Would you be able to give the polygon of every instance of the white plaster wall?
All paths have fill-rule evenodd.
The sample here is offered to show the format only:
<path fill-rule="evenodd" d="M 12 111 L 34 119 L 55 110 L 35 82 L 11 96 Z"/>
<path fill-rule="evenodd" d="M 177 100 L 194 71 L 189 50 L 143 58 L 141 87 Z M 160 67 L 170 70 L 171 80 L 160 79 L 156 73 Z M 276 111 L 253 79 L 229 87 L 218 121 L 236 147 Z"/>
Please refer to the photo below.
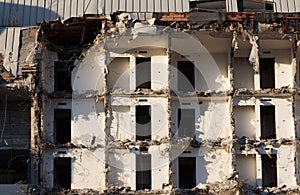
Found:
<path fill-rule="evenodd" d="M 171 48 L 174 52 L 171 53 L 171 64 L 173 68 L 170 71 L 170 84 L 172 88 L 177 90 L 177 61 L 190 61 L 194 63 L 195 67 L 195 87 L 196 91 L 205 91 L 209 90 L 214 91 L 222 91 L 230 89 L 230 82 L 228 76 L 228 66 L 229 62 L 228 57 L 228 52 L 227 48 L 224 50 L 217 50 L 209 48 L 211 45 L 220 44 L 210 36 L 201 33 L 199 34 L 192 34 L 194 38 L 182 37 L 176 38 L 172 38 L 171 43 Z M 227 41 L 221 40 L 223 44 L 227 45 L 229 43 Z M 183 47 L 183 45 L 188 45 L 188 47 Z"/>
<path fill-rule="evenodd" d="M 42 87 L 45 91 L 50 92 L 48 93 L 54 92 L 54 62 L 58 60 L 57 53 L 46 49 L 42 51 L 42 62 L 41 60 L 42 66 L 40 67 L 45 67 L 40 71 L 42 71 L 42 75 L 41 79 Z"/>
<path fill-rule="evenodd" d="M 108 89 L 122 89 L 126 91 L 129 91 L 130 83 L 130 58 L 128 57 L 117 57 L 113 59 L 108 66 L 107 85 Z"/>
<path fill-rule="evenodd" d="M 295 139 L 295 130 L 293 114 L 293 100 L 291 99 L 281 99 L 277 98 L 279 99 L 275 99 L 275 101 L 277 108 L 275 106 L 276 118 L 276 133 L 279 139 L 280 138 L 284 138 Z"/>
<path fill-rule="evenodd" d="M 275 116 L 276 134 L 276 138 L 278 139 L 283 138 L 290 139 L 294 139 L 295 137 L 295 131 L 293 115 L 293 102 L 292 98 L 268 98 L 266 99 L 271 101 L 262 101 L 262 99 L 257 99 L 257 104 L 255 112 L 256 112 L 257 130 L 261 131 L 260 130 L 260 105 L 275 105 Z M 256 136 L 259 140 L 260 134 Z"/>
<path fill-rule="evenodd" d="M 295 137 L 295 128 L 293 116 L 293 102 L 292 98 L 259 98 L 255 99 L 254 97 L 250 98 L 235 98 L 233 102 L 234 106 L 255 106 L 255 119 L 253 124 L 255 124 L 256 139 L 259 139 L 261 134 L 260 131 L 261 131 L 260 122 L 260 105 L 266 105 L 264 106 L 273 105 L 275 106 L 275 115 L 276 135 L 276 139 L 284 138 L 287 139 L 294 139 Z M 242 118 L 242 115 L 237 116 Z M 242 134 L 247 133 L 249 132 L 243 132 L 244 133 Z"/>
<path fill-rule="evenodd" d="M 289 188 L 296 186 L 295 163 L 295 147 L 292 145 L 282 145 L 279 147 L 273 147 L 269 145 L 263 148 L 262 147 L 255 150 L 259 153 L 258 154 L 256 157 L 256 170 L 257 184 L 258 186 L 262 186 L 262 162 L 261 155 L 258 155 L 261 154 L 265 154 L 269 153 L 273 154 L 277 154 L 277 186 L 281 188 L 284 184 L 285 185 Z"/>
<path fill-rule="evenodd" d="M 271 54 L 275 56 L 275 88 L 279 88 L 281 87 L 288 86 L 293 87 L 293 70 L 292 61 L 291 54 L 292 56 L 291 49 L 285 49 L 283 50 L 273 50 Z"/>
<path fill-rule="evenodd" d="M 123 140 L 127 139 L 134 140 L 135 135 L 133 134 L 136 133 L 132 130 L 131 115 L 130 106 L 113 106 L 111 107 L 112 111 L 112 118 L 110 126 L 110 135 L 113 136 L 114 140 Z"/>
<path fill-rule="evenodd" d="M 106 51 L 105 50 L 102 42 L 99 42 L 89 49 L 83 59 L 75 61 L 75 67 L 72 72 L 72 82 L 73 94 L 79 94 L 90 93 L 96 91 L 100 93 L 104 93 L 105 83 L 105 73 L 107 73 Z"/>
<path fill-rule="evenodd" d="M 199 164 L 199 169 L 197 169 L 198 178 L 197 179 L 197 183 L 201 184 L 212 183 L 225 180 L 228 177 L 232 174 L 232 170 L 231 163 L 227 163 L 232 161 L 231 154 L 231 153 L 224 149 L 211 149 L 210 151 L 201 158 L 197 159 L 197 164 Z M 207 177 L 205 173 L 209 173 Z M 206 168 L 201 168 L 204 167 Z"/>
<path fill-rule="evenodd" d="M 254 97 L 241 97 L 237 98 L 237 97 L 233 99 L 233 106 L 255 106 L 256 102 L 256 98 Z"/>
<path fill-rule="evenodd" d="M 85 149 L 59 149 L 55 151 L 51 150 L 44 153 L 43 164 L 43 172 L 45 185 L 49 188 L 53 187 L 54 173 L 54 157 L 71 157 L 71 189 L 82 189 L 89 188 L 98 190 L 102 191 L 105 187 L 105 152 L 103 148 L 97 148 L 96 150 L 92 151 Z"/>
<path fill-rule="evenodd" d="M 171 57 L 170 81 L 170 87 L 174 90 L 178 90 L 178 72 L 177 65 L 178 61 L 190 61 L 194 63 L 195 67 L 195 91 L 209 91 L 207 90 L 215 91 L 220 91 L 229 90 L 230 86 L 227 71 L 227 65 L 228 57 L 226 53 L 222 54 L 219 53 L 215 54 L 209 53 L 211 54 L 194 54 L 194 53 L 187 55 L 184 57 L 176 53 L 172 52 Z M 202 67 L 206 65 L 207 67 Z"/>
<path fill-rule="evenodd" d="M 142 105 L 151 105 L 151 133 L 152 135 L 151 139 L 158 140 L 164 137 L 168 137 L 169 134 L 168 129 L 168 114 L 167 107 L 168 103 L 167 98 L 149 97 L 142 98 L 142 97 L 138 98 L 120 97 L 113 96 L 111 99 L 111 104 L 113 108 L 113 112 L 112 125 L 110 131 L 111 131 L 111 135 L 115 140 L 124 139 L 135 139 L 135 106 Z M 128 107 L 131 106 L 129 112 L 128 109 L 124 113 L 124 108 L 121 108 L 123 110 L 117 111 L 118 107 L 120 108 L 120 106 L 124 106 Z M 119 119 L 119 127 L 117 124 Z"/>
<path fill-rule="evenodd" d="M 169 147 L 166 143 L 162 145 L 156 146 L 152 146 L 149 148 L 149 152 L 151 155 L 151 164 L 152 170 L 151 177 L 152 189 L 155 190 L 162 190 L 163 188 L 163 184 L 168 184 L 169 182 L 169 161 L 170 163 L 169 156 Z"/>
<path fill-rule="evenodd" d="M 196 140 L 201 141 L 201 140 L 210 139 L 215 140 L 218 138 L 226 138 L 231 136 L 230 120 L 229 107 L 230 107 L 229 100 L 217 100 L 206 98 L 208 99 L 186 98 L 181 98 L 180 101 L 171 101 L 171 125 L 172 133 L 175 134 L 178 129 L 178 108 L 184 108 L 195 109 L 195 122 Z M 201 104 L 198 103 L 201 102 Z"/>
<path fill-rule="evenodd" d="M 253 186 L 256 186 L 256 155 L 254 154 L 250 154 L 248 155 L 236 155 L 236 163 L 235 161 L 236 166 L 236 170 L 238 173 L 238 181 L 242 181 Z"/>
<path fill-rule="evenodd" d="M 105 145 L 105 135 L 104 131 L 105 127 L 105 119 L 104 104 L 103 100 L 97 102 L 93 99 L 89 99 L 81 100 L 73 99 L 72 106 L 72 111 L 73 117 L 72 124 L 72 132 L 71 137 L 72 143 L 77 144 L 81 144 L 87 147 L 95 147 L 98 145 Z"/>
<path fill-rule="evenodd" d="M 136 78 L 141 75 L 136 75 L 136 57 L 151 57 L 151 90 L 157 90 L 162 89 L 168 87 L 168 57 L 166 49 L 162 48 L 152 47 L 142 47 L 140 48 L 135 48 L 130 50 L 125 53 L 121 54 L 115 53 L 110 53 L 111 61 L 108 67 L 110 71 L 108 77 L 108 83 L 110 86 L 113 80 L 117 80 L 116 85 L 115 83 L 114 89 L 120 88 L 126 90 L 136 90 Z M 130 58 L 129 62 L 126 60 L 120 60 L 120 58 L 129 58 Z M 110 74 L 113 74 L 112 79 L 111 78 Z"/>
<path fill-rule="evenodd" d="M 136 166 L 135 155 L 137 154 L 131 153 L 125 149 L 118 149 L 111 148 L 108 152 L 108 163 L 110 167 L 110 171 L 108 173 L 108 180 L 109 184 L 116 186 L 126 186 L 131 187 L 132 190 L 136 189 L 135 188 L 135 180 L 136 176 L 135 171 Z"/>
<path fill-rule="evenodd" d="M 291 145 L 281 145 L 278 150 L 277 161 L 277 167 L 278 183 L 278 187 L 285 185 L 288 187 L 296 186 L 295 167 L 295 147 L 294 147 Z"/>
<path fill-rule="evenodd" d="M 255 125 L 255 107 L 253 106 L 235 106 L 233 110 L 233 114 L 235 125 L 235 133 L 238 137 L 242 137 L 245 136 L 251 139 L 255 139 L 256 132 Z"/>
<path fill-rule="evenodd" d="M 156 55 L 158 56 L 152 56 L 151 59 L 151 87 L 153 90 L 157 90 L 168 87 L 169 74 L 168 67 L 168 56 L 160 55 Z"/>
<path fill-rule="evenodd" d="M 287 40 L 261 40 L 260 43 L 261 48 L 261 52 L 260 57 L 263 58 L 275 58 L 275 88 L 282 88 L 280 87 L 288 86 L 293 87 L 293 72 L 292 55 L 291 44 L 292 43 Z M 235 51 L 234 56 L 235 57 L 242 57 L 249 58 L 251 47 L 249 41 L 243 41 L 239 40 L 238 43 L 239 49 Z M 259 78 L 259 74 L 254 77 L 256 78 L 254 82 L 255 82 L 256 89 L 260 89 Z"/>
<path fill-rule="evenodd" d="M 70 100 L 58 99 L 46 99 L 48 100 L 44 102 L 43 126 L 44 129 L 43 134 L 44 139 L 48 142 L 54 143 L 55 139 L 54 130 L 54 109 L 72 109 L 72 103 Z M 73 118 L 73 116 L 70 117 Z"/>
<path fill-rule="evenodd" d="M 131 187 L 132 191 L 136 189 L 136 157 L 140 152 L 133 149 L 129 151 L 125 149 L 117 149 L 111 148 L 108 153 L 108 163 L 110 166 L 109 177 L 109 184 L 122 187 L 125 186 Z M 151 154 L 151 186 L 152 190 L 159 190 L 163 189 L 163 184 L 169 183 L 169 158 L 168 145 L 162 145 L 158 146 L 151 146 L 148 153 Z"/>
<path fill-rule="evenodd" d="M 196 184 L 198 188 L 203 188 L 206 184 L 224 181 L 228 177 L 232 174 L 233 170 L 230 162 L 232 160 L 230 152 L 225 149 L 212 149 L 203 155 L 202 155 L 201 149 L 193 149 L 190 153 L 184 153 L 179 156 L 182 157 L 196 157 Z M 172 162 L 173 164 L 173 182 L 179 187 L 179 181 L 178 179 L 179 175 L 178 158 Z M 175 171 L 174 169 L 175 166 Z"/>

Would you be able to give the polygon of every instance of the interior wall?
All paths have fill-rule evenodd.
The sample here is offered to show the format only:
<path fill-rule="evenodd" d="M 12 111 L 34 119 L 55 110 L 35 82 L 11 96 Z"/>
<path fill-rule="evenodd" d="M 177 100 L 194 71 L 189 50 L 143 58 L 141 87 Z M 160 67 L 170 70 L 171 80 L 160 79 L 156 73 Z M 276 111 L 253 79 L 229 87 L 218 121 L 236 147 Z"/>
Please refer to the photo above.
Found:
<path fill-rule="evenodd" d="M 288 145 L 282 145 L 278 148 L 277 163 L 277 168 L 278 182 L 278 186 L 282 186 L 285 185 L 288 187 L 296 186 L 296 177 L 295 172 L 296 174 L 295 167 L 295 152 L 296 148 L 294 146 Z"/>
<path fill-rule="evenodd" d="M 255 116 L 255 107 L 253 106 L 235 106 L 233 109 L 233 116 L 235 124 L 235 133 L 238 137 L 242 137 L 245 136 L 251 139 L 255 139 L 256 135 Z"/>
<path fill-rule="evenodd" d="M 56 99 L 48 99 L 48 100 L 44 102 L 43 119 L 43 135 L 44 139 L 48 142 L 53 143 L 55 142 L 54 121 L 54 109 L 71 109 L 72 107 L 72 102 L 68 101 L 70 100 Z"/>
<path fill-rule="evenodd" d="M 157 190 L 162 190 L 164 185 L 169 183 L 170 175 L 169 165 L 170 159 L 169 154 L 170 154 L 169 150 L 170 148 L 168 144 L 160 144 L 162 145 L 152 146 L 149 149 L 149 155 L 150 153 L 152 158 L 151 162 L 152 168 L 151 172 L 152 176 L 152 182 L 151 180 L 152 185 L 152 189 Z"/>
<path fill-rule="evenodd" d="M 85 95 L 94 94 L 94 92 L 101 94 L 104 92 L 105 86 L 105 76 L 107 73 L 107 56 L 106 51 L 103 46 L 101 42 L 97 42 L 91 47 L 84 58 L 85 59 L 78 60 L 74 62 L 75 67 L 72 71 L 72 82 L 73 94 L 80 95 Z"/>
<path fill-rule="evenodd" d="M 179 156 L 182 157 L 196 157 L 196 184 L 199 188 L 203 187 L 208 183 L 220 182 L 226 179 L 226 177 L 227 177 L 232 174 L 232 168 L 230 163 L 227 162 L 231 162 L 231 154 L 229 153 L 224 149 L 212 149 L 203 151 L 203 149 L 196 149 L 196 148 L 186 153 L 184 153 Z M 177 187 L 179 186 L 178 173 L 178 159 L 176 159 L 177 162 L 174 163 L 172 167 L 174 173 L 173 178 L 175 183 Z"/>
<path fill-rule="evenodd" d="M 249 154 L 247 155 L 236 155 L 236 170 L 238 173 L 238 181 L 242 181 L 253 186 L 256 186 L 256 164 L 256 155 L 254 154 Z"/>
<path fill-rule="evenodd" d="M 264 99 L 268 101 L 266 101 L 262 98 L 257 101 L 258 105 L 266 105 L 264 106 L 271 105 L 275 105 L 275 115 L 276 135 L 276 139 L 284 138 L 289 139 L 294 139 L 295 137 L 294 123 L 293 114 L 293 103 L 291 98 L 276 98 Z M 256 110 L 256 120 L 260 121 L 260 116 L 257 112 L 259 112 L 257 108 Z M 257 123 L 257 125 L 260 125 L 260 122 Z"/>
<path fill-rule="evenodd" d="M 149 97 L 145 98 L 140 97 L 140 98 L 113 97 L 112 96 L 111 102 L 112 107 L 116 109 L 116 107 L 124 106 L 129 107 L 130 105 L 130 111 L 123 112 L 125 108 L 122 109 L 122 111 L 113 110 L 113 115 L 112 124 L 116 124 L 117 120 L 121 118 L 120 124 L 125 125 L 122 127 L 116 125 L 112 126 L 110 130 L 112 135 L 115 139 L 132 139 L 133 135 L 135 141 L 135 130 L 136 126 L 135 121 L 135 106 L 150 105 L 151 107 L 151 140 L 158 140 L 164 137 L 168 137 L 169 134 L 168 129 L 168 119 L 167 102 L 166 98 Z M 121 132 L 119 131 L 123 128 L 128 128 Z M 119 117 L 116 116 L 119 115 Z"/>
<path fill-rule="evenodd" d="M 108 66 L 107 83 L 108 90 L 109 89 L 114 89 L 112 90 L 118 89 L 122 89 L 126 91 L 129 91 L 130 85 L 130 77 L 129 79 L 130 73 L 130 58 L 128 57 L 117 57 L 113 59 Z"/>
<path fill-rule="evenodd" d="M 45 185 L 49 188 L 52 188 L 54 184 L 53 182 L 54 176 L 54 157 L 71 157 L 71 189 L 83 189 L 90 188 L 102 191 L 105 187 L 105 180 L 102 178 L 105 178 L 105 162 L 104 164 L 105 157 L 105 153 L 103 148 L 97 148 L 96 150 L 92 151 L 85 149 L 66 149 L 50 150 L 44 153 L 43 164 L 43 172 Z"/>
<path fill-rule="evenodd" d="M 110 166 L 110 170 L 108 173 L 108 180 L 109 184 L 111 184 L 115 186 L 119 186 L 122 187 L 124 186 L 131 187 L 134 191 L 135 187 L 135 178 L 136 180 L 135 168 L 136 164 L 135 157 L 136 154 L 132 153 L 125 149 L 117 149 L 111 148 L 108 152 L 108 163 Z"/>
<path fill-rule="evenodd" d="M 191 98 L 181 98 L 180 102 L 176 101 L 171 101 L 171 131 L 174 136 L 178 130 L 178 108 L 187 109 L 195 109 L 195 130 L 196 140 L 201 141 L 201 140 L 210 139 L 214 140 L 218 138 L 218 137 L 222 138 L 226 138 L 231 135 L 230 119 L 229 108 L 229 101 L 225 100 L 212 100 L 206 99 L 206 100 Z"/>
<path fill-rule="evenodd" d="M 260 40 L 261 55 L 259 56 L 262 58 L 275 58 L 275 88 L 279 88 L 287 86 L 293 87 L 293 71 L 291 49 L 291 44 L 292 43 L 287 40 Z M 249 58 L 250 51 L 252 46 L 250 45 L 249 41 L 246 41 L 238 40 L 238 47 L 239 47 L 234 53 L 234 57 L 237 58 Z M 257 79 L 256 78 L 253 85 L 258 87 L 255 89 L 260 89 L 259 86 L 259 73 Z"/>
<path fill-rule="evenodd" d="M 170 85 L 171 88 L 177 90 L 178 88 L 177 84 L 178 76 L 177 61 L 190 61 L 194 63 L 195 67 L 195 91 L 209 91 L 207 90 L 215 91 L 224 91 L 230 89 L 230 84 L 228 76 L 228 53 L 224 51 L 217 51 L 219 52 L 205 50 L 206 44 L 212 44 L 209 39 L 207 42 L 202 42 L 202 41 L 197 43 L 202 46 L 204 51 L 199 52 L 201 53 L 195 53 L 196 49 L 190 53 L 187 53 L 188 51 L 179 54 L 173 51 L 171 54 Z M 179 44 L 184 40 L 180 40 L 174 47 L 179 47 Z M 206 64 L 210 64 L 209 66 Z"/>
<path fill-rule="evenodd" d="M 234 88 L 238 89 L 241 88 L 254 89 L 254 72 L 253 67 L 250 63 L 248 58 L 234 58 L 233 74 L 234 82 Z"/>
<path fill-rule="evenodd" d="M 105 145 L 105 116 L 104 103 L 103 99 L 98 101 L 93 99 L 75 100 L 73 98 L 72 105 L 72 131 L 71 137 L 72 143 L 82 145 L 89 147 L 96 147 L 99 145 Z"/>
<path fill-rule="evenodd" d="M 135 90 L 136 88 L 136 81 L 139 76 L 142 76 L 136 73 L 136 58 L 138 57 L 142 58 L 145 57 L 151 57 L 151 89 L 154 90 L 159 90 L 167 87 L 169 78 L 168 76 L 169 74 L 168 67 L 168 59 L 167 50 L 163 48 L 151 47 L 137 47 L 139 48 L 132 49 L 128 51 L 127 50 L 125 54 L 115 54 L 113 55 L 121 56 L 125 56 L 130 57 L 130 69 L 129 73 L 130 85 L 130 90 Z"/>
<path fill-rule="evenodd" d="M 273 50 L 271 51 L 271 55 L 275 57 L 275 88 L 278 88 L 286 86 L 292 87 L 293 85 L 293 71 L 291 53 L 291 49 L 282 49 L 280 50 Z"/>
<path fill-rule="evenodd" d="M 134 140 L 134 133 L 131 129 L 131 115 L 130 106 L 111 106 L 112 110 L 112 117 L 110 127 L 110 134 L 114 139 L 115 140 L 123 140 L 127 139 Z"/>

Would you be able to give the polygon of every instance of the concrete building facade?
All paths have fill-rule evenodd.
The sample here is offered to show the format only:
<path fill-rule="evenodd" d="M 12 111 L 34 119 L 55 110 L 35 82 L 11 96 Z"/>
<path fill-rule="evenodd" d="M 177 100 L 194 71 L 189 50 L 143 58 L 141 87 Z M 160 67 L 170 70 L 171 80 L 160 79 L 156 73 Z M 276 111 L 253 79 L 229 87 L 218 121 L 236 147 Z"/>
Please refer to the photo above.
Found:
<path fill-rule="evenodd" d="M 155 193 L 160 194 L 179 193 L 285 193 L 290 192 L 299 193 L 299 137 L 300 133 L 299 122 L 300 111 L 299 82 L 299 4 L 294 0 L 286 1 L 253 1 L 249 0 L 205 1 L 179 0 L 119 1 L 101 0 L 90 3 L 86 1 L 51 1 L 27 1 L 23 3 L 0 1 L 0 10 L 6 10 L 1 21 L 0 44 L 1 86 L 0 125 L 1 129 L 0 192 L 5 194 L 50 193 L 125 193 Z"/>

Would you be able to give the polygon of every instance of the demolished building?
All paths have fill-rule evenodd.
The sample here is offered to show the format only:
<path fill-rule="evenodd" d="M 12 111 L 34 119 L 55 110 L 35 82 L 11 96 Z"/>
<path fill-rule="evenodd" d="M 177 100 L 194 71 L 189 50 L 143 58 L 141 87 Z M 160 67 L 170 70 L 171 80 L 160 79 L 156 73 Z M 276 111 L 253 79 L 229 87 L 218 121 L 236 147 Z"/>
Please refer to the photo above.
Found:
<path fill-rule="evenodd" d="M 299 119 L 300 115 L 299 78 L 299 24 L 300 3 L 295 0 L 231 0 L 215 1 L 193 0 L 127 0 L 67 1 L 50 0 L 40 1 L 35 0 L 13 1 L 0 0 L 2 14 L 0 24 L 1 101 L 0 124 L 1 129 L 0 192 L 4 194 L 60 192 L 81 193 L 167 193 L 222 193 L 227 192 L 268 193 L 299 192 L 299 140 L 300 132 Z"/>

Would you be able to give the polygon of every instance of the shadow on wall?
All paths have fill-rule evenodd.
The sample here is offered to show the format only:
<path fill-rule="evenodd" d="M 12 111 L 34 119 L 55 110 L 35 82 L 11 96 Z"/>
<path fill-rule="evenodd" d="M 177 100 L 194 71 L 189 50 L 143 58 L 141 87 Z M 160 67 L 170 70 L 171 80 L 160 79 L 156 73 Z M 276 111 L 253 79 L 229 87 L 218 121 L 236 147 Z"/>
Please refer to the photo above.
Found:
<path fill-rule="evenodd" d="M 29 6 L 25 5 L 17 4 L 6 3 L 0 2 L 0 9 L 1 15 L 0 26 L 3 27 L 9 26 L 13 27 L 20 26 L 34 26 L 39 22 L 45 21 L 54 20 L 60 17 L 57 12 L 54 12 L 49 9 L 45 7 L 33 6 Z"/>
<path fill-rule="evenodd" d="M 210 164 L 213 162 L 205 160 L 203 155 L 200 159 L 199 157 L 199 163 L 198 167 L 199 165 L 198 173 L 201 173 L 197 184 L 195 185 L 199 185 L 199 183 L 201 184 L 205 184 L 209 182 L 207 182 L 208 180 L 208 176 L 209 174 L 207 168 L 208 164 Z"/>
<path fill-rule="evenodd" d="M 129 170 L 126 164 L 123 163 L 125 160 L 121 158 L 126 158 L 124 155 L 111 151 L 108 156 L 108 162 L 110 166 L 109 178 L 109 182 L 115 187 L 123 187 L 127 185 L 128 185 L 126 181 L 130 180 L 130 172 L 133 170 Z"/>

